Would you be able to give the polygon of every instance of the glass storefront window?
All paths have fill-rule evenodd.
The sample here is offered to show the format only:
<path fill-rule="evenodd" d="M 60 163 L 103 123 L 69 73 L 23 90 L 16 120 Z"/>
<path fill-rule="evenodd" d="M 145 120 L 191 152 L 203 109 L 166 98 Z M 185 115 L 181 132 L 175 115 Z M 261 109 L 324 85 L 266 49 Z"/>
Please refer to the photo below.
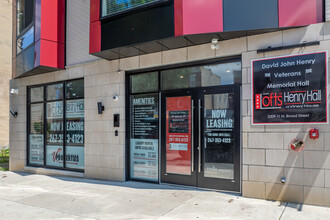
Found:
<path fill-rule="evenodd" d="M 16 0 L 16 14 L 17 36 L 21 34 L 31 23 L 32 25 L 34 14 L 34 0 Z"/>
<path fill-rule="evenodd" d="M 194 67 L 182 68 L 167 70 L 161 72 L 162 82 L 162 89 L 165 90 L 179 89 L 188 88 L 203 87 L 212 86 L 229 85 L 234 84 L 241 83 L 241 62 L 233 62 L 229 63 L 225 63 L 219 64 Z"/>
<path fill-rule="evenodd" d="M 134 8 L 151 3 L 156 2 L 161 0 L 102 0 L 102 17 L 105 16 L 114 14 L 120 12 L 128 10 Z"/>
<path fill-rule="evenodd" d="M 80 169 L 84 169 L 84 99 L 76 99 L 74 100 L 70 100 L 66 101 L 66 142 L 67 146 L 66 149 L 66 166 L 70 168 Z"/>
<path fill-rule="evenodd" d="M 37 87 L 35 88 L 31 88 L 30 91 L 30 101 L 33 102 L 42 102 L 43 100 L 44 92 L 43 87 Z"/>
<path fill-rule="evenodd" d="M 47 103 L 46 113 L 47 117 L 47 150 L 46 161 L 47 161 L 46 165 L 52 166 L 63 167 L 63 134 L 64 130 L 63 125 L 63 101 L 59 101 L 61 102 L 53 102 Z"/>
<path fill-rule="evenodd" d="M 30 128 L 29 143 L 30 151 L 29 158 L 30 164 L 41 165 L 45 164 L 44 163 L 44 137 L 43 114 L 43 104 L 32 104 L 30 107 Z"/>
<path fill-rule="evenodd" d="M 84 81 L 83 79 L 81 80 L 77 80 L 69 82 L 66 83 L 66 98 L 68 99 L 73 98 L 77 98 L 84 97 Z"/>
<path fill-rule="evenodd" d="M 131 96 L 131 118 L 130 125 L 131 129 L 130 142 L 130 172 L 131 178 L 143 180 L 158 181 L 158 149 L 159 127 L 158 94 L 147 94 L 143 95 L 135 95 Z"/>
<path fill-rule="evenodd" d="M 47 86 L 47 100 L 54 100 L 63 99 L 63 84 L 54 84 L 56 85 L 51 85 Z"/>
<path fill-rule="evenodd" d="M 29 165 L 55 167 L 66 168 L 80 170 L 84 170 L 84 84 L 84 80 L 76 80 L 68 82 L 29 88 L 29 119 L 30 123 L 29 132 Z M 66 91 L 66 97 L 63 96 L 63 89 L 65 85 Z M 47 97 L 44 96 L 43 92 L 46 88 Z"/>
<path fill-rule="evenodd" d="M 132 93 L 141 93 L 158 91 L 158 72 L 150 72 L 152 73 L 146 73 L 133 75 L 131 76 L 131 80 L 132 86 L 131 84 Z"/>

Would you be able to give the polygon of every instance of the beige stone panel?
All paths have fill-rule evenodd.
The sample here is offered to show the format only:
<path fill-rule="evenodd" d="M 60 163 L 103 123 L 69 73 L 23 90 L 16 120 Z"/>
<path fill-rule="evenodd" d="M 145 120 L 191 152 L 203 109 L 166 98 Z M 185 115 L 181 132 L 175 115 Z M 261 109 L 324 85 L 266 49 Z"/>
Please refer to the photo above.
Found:
<path fill-rule="evenodd" d="M 101 74 L 98 74 L 93 76 L 93 86 L 97 86 L 106 85 L 110 83 L 110 73 L 105 73 Z"/>
<path fill-rule="evenodd" d="M 125 83 L 120 83 L 119 86 L 120 87 L 119 90 L 119 95 L 121 96 L 125 96 L 126 94 L 126 87 Z"/>
<path fill-rule="evenodd" d="M 249 148 L 253 148 L 272 149 L 283 149 L 283 133 L 250 133 L 249 136 L 249 142 L 248 144 Z"/>
<path fill-rule="evenodd" d="M 135 56 L 135 57 L 126 58 L 122 59 L 119 60 L 119 64 L 120 70 L 126 71 L 129 70 L 138 69 L 139 67 L 139 56 Z"/>
<path fill-rule="evenodd" d="M 108 157 L 109 156 L 104 157 L 106 156 L 102 157 L 102 167 L 107 168 L 115 169 L 119 169 L 120 167 L 120 163 L 119 165 L 120 158 L 116 156 Z"/>
<path fill-rule="evenodd" d="M 195 60 L 200 60 L 204 59 L 211 58 L 215 57 L 215 50 L 212 50 L 210 46 L 210 44 L 202 44 L 204 45 L 200 45 L 188 47 L 188 61 Z"/>
<path fill-rule="evenodd" d="M 248 79 L 249 77 L 249 73 L 248 72 L 250 68 L 242 68 L 242 84 L 246 84 L 250 83 L 250 80 Z"/>
<path fill-rule="evenodd" d="M 249 180 L 252 181 L 265 182 L 276 183 L 280 183 L 281 181 L 281 177 L 283 177 L 283 168 L 279 167 L 274 167 L 256 166 L 249 166 Z"/>
<path fill-rule="evenodd" d="M 248 102 L 249 101 L 245 100 L 241 102 L 241 115 L 244 116 L 248 116 Z"/>
<path fill-rule="evenodd" d="M 243 181 L 242 184 L 242 195 L 245 197 L 256 198 L 265 199 L 266 197 L 266 187 L 264 182 L 259 182 Z"/>
<path fill-rule="evenodd" d="M 119 68 L 119 60 L 114 60 L 110 61 L 106 60 L 102 60 L 101 62 L 100 60 L 100 73 L 114 72 L 118 72 Z"/>
<path fill-rule="evenodd" d="M 266 150 L 266 164 L 267 166 L 294 167 L 303 167 L 303 154 L 299 153 L 300 152 L 295 152 L 291 150 Z"/>
<path fill-rule="evenodd" d="M 242 100 L 251 100 L 251 84 L 243 84 L 242 87 Z"/>
<path fill-rule="evenodd" d="M 324 22 L 323 25 L 323 36 L 324 40 L 329 40 L 330 38 L 330 22 Z"/>
<path fill-rule="evenodd" d="M 249 166 L 247 165 L 243 165 L 242 168 L 242 179 L 243 181 L 247 181 L 249 178 L 248 179 Z"/>
<path fill-rule="evenodd" d="M 243 164 L 246 165 L 265 165 L 265 150 L 246 149 L 243 149 Z"/>
<path fill-rule="evenodd" d="M 124 71 L 120 71 L 120 73 L 117 71 L 113 72 L 110 72 L 109 81 L 110 79 L 110 84 L 116 84 L 118 83 L 125 84 L 125 73 Z"/>
<path fill-rule="evenodd" d="M 58 71 L 54 73 L 55 75 L 55 81 L 61 81 L 68 80 L 69 78 L 69 71 L 64 70 L 62 71 Z"/>
<path fill-rule="evenodd" d="M 120 108 L 125 107 L 125 105 L 126 97 L 124 96 L 118 96 L 118 100 L 117 101 L 113 100 L 113 96 L 111 95 L 112 96 L 108 97 L 110 106 L 113 108 Z"/>
<path fill-rule="evenodd" d="M 85 166 L 85 177 L 89 178 L 104 179 L 105 175 L 104 168 L 100 167 L 89 166 Z"/>
<path fill-rule="evenodd" d="M 302 186 L 298 186 L 288 185 L 278 184 L 266 183 L 266 199 L 281 201 L 298 203 L 302 203 L 303 201 L 303 188 Z"/>
<path fill-rule="evenodd" d="M 243 38 L 238 38 L 219 42 L 219 49 L 215 50 L 216 52 L 216 57 L 223 57 L 236 55 L 240 55 L 244 52 L 247 51 L 247 38 L 245 37 L 241 37 Z M 210 48 L 210 44 L 207 44 L 209 48 Z"/>
<path fill-rule="evenodd" d="M 188 57 L 187 52 L 188 51 L 187 48 L 181 48 L 179 49 L 170 50 L 164 51 L 162 53 L 162 64 L 165 65 L 170 64 L 181 63 L 187 61 Z"/>
<path fill-rule="evenodd" d="M 140 56 L 140 68 L 143 68 L 155 66 L 160 66 L 162 61 L 162 56 L 161 52 L 156 52 L 158 53 L 154 53 L 143 55 Z"/>
<path fill-rule="evenodd" d="M 266 125 L 266 132 L 289 132 L 298 133 L 302 132 L 302 125 Z M 288 135 L 290 135 L 289 133 Z"/>
<path fill-rule="evenodd" d="M 87 89 L 85 88 L 89 87 L 93 86 L 93 76 L 85 76 L 84 81 L 84 88 Z"/>
<path fill-rule="evenodd" d="M 72 68 L 70 68 L 70 72 L 71 70 L 73 74 L 81 74 L 81 73 L 85 75 L 94 75 L 99 74 L 104 72 L 101 72 L 101 61 L 94 61 L 96 62 L 91 62 L 84 65 L 78 65 Z"/>
<path fill-rule="evenodd" d="M 251 122 L 251 117 L 249 116 L 247 117 L 242 117 L 243 132 L 264 132 L 265 130 L 265 126 L 261 125 L 253 125 L 252 127 Z"/>
<path fill-rule="evenodd" d="M 104 151 L 104 155 L 107 156 L 113 156 L 122 157 L 124 156 L 125 146 L 117 144 L 107 144 L 109 145 L 105 145 Z"/>
<path fill-rule="evenodd" d="M 38 76 L 41 77 L 42 83 L 47 83 L 54 82 L 55 80 L 55 76 L 53 72 L 49 72 L 51 73 L 45 73 Z"/>
<path fill-rule="evenodd" d="M 122 169 L 111 169 L 105 168 L 105 174 L 104 172 L 105 179 L 115 181 L 125 181 L 125 171 Z"/>
<path fill-rule="evenodd" d="M 297 44 L 305 42 L 318 41 L 323 40 L 323 24 L 313 24 L 308 26 L 286 30 L 283 31 L 283 46 Z"/>
<path fill-rule="evenodd" d="M 248 133 L 243 133 L 242 136 L 242 141 L 243 149 L 248 148 Z"/>
<path fill-rule="evenodd" d="M 120 93 L 120 84 L 112 84 L 108 85 L 105 85 L 101 87 L 101 91 L 100 96 L 107 97 L 111 97 L 111 98 L 115 95 L 119 95 Z"/>
<path fill-rule="evenodd" d="M 324 170 L 315 169 L 311 169 L 291 168 L 284 168 L 284 176 L 287 180 L 287 184 L 292 185 L 314 186 L 317 187 L 324 187 L 325 179 L 325 175 Z"/>
<path fill-rule="evenodd" d="M 242 68 L 251 68 L 251 61 L 255 59 L 263 58 L 264 57 L 264 53 L 257 53 L 256 51 L 252 51 L 250 52 L 246 52 L 242 53 Z"/>
<path fill-rule="evenodd" d="M 9 163 L 9 170 L 12 171 L 22 171 L 24 168 L 25 164 L 25 160 L 13 159 L 10 158 Z"/>
<path fill-rule="evenodd" d="M 325 206 L 330 206 L 330 189 L 324 188 L 308 187 L 304 187 L 304 197 L 305 201 L 303 201 L 307 204 L 311 204 Z"/>
<path fill-rule="evenodd" d="M 330 170 L 325 170 L 325 186 L 326 188 L 330 188 Z"/>
<path fill-rule="evenodd" d="M 102 156 L 98 155 L 85 155 L 85 166 L 91 166 L 98 167 L 102 167 L 102 162 L 101 160 Z"/>
<path fill-rule="evenodd" d="M 328 151 L 303 151 L 304 157 L 304 167 L 307 168 L 318 168 L 318 169 L 322 168 L 326 169 L 330 169 L 330 152 Z"/>
<path fill-rule="evenodd" d="M 274 57 L 288 55 L 297 54 L 301 53 L 302 48 L 292 48 L 294 49 L 279 50 L 267 52 L 264 53 L 266 58 L 270 57 Z"/>
<path fill-rule="evenodd" d="M 85 88 L 85 99 L 90 98 L 95 98 L 101 96 L 101 91 L 102 87 L 100 86 L 92 86 L 94 87 L 89 87 Z"/>
<path fill-rule="evenodd" d="M 271 46 L 272 47 L 278 47 L 283 45 L 283 40 L 282 31 L 280 31 L 276 32 L 268 33 L 264 34 L 260 34 L 247 37 L 248 41 L 248 50 L 250 51 L 252 50 L 265 49 Z"/>

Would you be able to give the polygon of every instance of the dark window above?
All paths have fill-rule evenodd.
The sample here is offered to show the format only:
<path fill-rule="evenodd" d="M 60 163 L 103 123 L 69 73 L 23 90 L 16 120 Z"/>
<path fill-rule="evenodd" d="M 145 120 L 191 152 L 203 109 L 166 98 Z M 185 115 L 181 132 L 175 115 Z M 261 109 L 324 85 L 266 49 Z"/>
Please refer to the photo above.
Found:
<path fill-rule="evenodd" d="M 34 0 L 16 0 L 16 7 L 17 5 L 16 12 L 17 31 L 17 36 L 19 36 L 31 23 L 32 25 L 34 14 Z"/>
<path fill-rule="evenodd" d="M 128 10 L 134 8 L 151 3 L 160 1 L 162 0 L 101 0 L 102 2 L 102 17 L 115 14 L 120 12 Z"/>

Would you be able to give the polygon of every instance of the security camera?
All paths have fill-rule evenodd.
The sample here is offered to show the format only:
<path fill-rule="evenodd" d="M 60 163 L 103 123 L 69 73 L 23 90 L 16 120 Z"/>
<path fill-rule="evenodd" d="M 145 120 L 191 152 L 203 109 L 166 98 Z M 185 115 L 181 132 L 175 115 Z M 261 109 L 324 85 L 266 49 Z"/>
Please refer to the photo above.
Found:
<path fill-rule="evenodd" d="M 281 183 L 284 184 L 286 183 L 286 178 L 284 177 L 281 178 Z"/>
<path fill-rule="evenodd" d="M 114 101 L 118 101 L 118 95 L 113 95 L 113 99 Z"/>
<path fill-rule="evenodd" d="M 17 95 L 18 93 L 18 89 L 11 89 L 10 92 L 11 95 Z"/>
<path fill-rule="evenodd" d="M 213 38 L 211 41 L 211 48 L 212 50 L 219 49 L 219 45 L 218 40 L 219 42 L 218 38 Z"/>
<path fill-rule="evenodd" d="M 11 109 L 10 108 L 10 112 L 14 118 L 16 118 L 18 114 L 18 113 L 14 111 Z"/>

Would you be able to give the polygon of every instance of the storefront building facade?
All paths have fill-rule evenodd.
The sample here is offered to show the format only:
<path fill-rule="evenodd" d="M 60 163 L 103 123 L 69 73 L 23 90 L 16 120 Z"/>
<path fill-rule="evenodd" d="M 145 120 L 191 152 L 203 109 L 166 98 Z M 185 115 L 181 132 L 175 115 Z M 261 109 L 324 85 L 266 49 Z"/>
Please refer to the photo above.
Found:
<path fill-rule="evenodd" d="M 10 123 L 10 169 L 14 171 L 26 171 L 49 174 L 57 174 L 120 181 L 132 180 L 183 185 L 236 192 L 248 197 L 288 201 L 330 206 L 330 148 L 328 116 L 328 49 L 330 45 L 330 26 L 327 20 L 327 1 L 307 0 L 284 1 L 280 0 L 257 0 L 247 3 L 241 0 L 214 0 L 201 3 L 197 0 L 110 1 L 104 0 L 70 1 L 19 0 L 13 3 L 14 9 L 13 72 L 10 88 L 18 89 L 18 94 L 12 95 L 10 108 L 13 112 Z M 34 16 L 29 21 L 29 13 Z"/>

